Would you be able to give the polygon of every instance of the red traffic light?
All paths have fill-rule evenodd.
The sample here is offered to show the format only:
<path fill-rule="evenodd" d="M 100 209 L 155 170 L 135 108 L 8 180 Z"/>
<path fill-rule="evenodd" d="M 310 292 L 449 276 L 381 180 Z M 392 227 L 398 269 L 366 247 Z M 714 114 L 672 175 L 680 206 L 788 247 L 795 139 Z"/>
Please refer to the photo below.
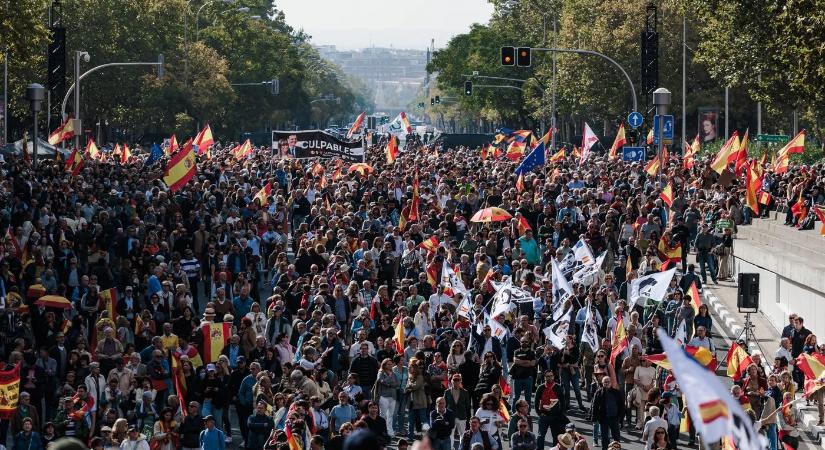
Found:
<path fill-rule="evenodd" d="M 516 61 L 516 51 L 515 47 L 501 47 L 501 64 L 505 66 L 514 66 Z"/>
<path fill-rule="evenodd" d="M 529 67 L 531 64 L 531 47 L 519 47 L 517 54 L 517 65 L 520 67 Z"/>

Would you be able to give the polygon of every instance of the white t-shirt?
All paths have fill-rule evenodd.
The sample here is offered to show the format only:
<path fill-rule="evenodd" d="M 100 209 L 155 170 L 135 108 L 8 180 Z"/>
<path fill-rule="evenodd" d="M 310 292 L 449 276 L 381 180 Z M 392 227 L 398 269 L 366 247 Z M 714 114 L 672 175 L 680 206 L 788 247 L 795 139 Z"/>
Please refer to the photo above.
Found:
<path fill-rule="evenodd" d="M 500 414 L 496 411 L 487 410 L 479 407 L 475 414 L 481 421 L 481 429 L 488 432 L 489 435 L 494 436 L 498 434 L 498 428 L 495 422 L 502 420 Z M 484 420 L 488 420 L 487 424 Z"/>

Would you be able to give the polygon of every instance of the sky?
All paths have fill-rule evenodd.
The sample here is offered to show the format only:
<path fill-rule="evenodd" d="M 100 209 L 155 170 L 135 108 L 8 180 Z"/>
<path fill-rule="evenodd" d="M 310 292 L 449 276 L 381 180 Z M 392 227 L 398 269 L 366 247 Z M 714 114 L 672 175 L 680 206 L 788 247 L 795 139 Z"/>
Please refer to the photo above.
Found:
<path fill-rule="evenodd" d="M 452 36 L 466 32 L 472 23 L 486 23 L 491 16 L 492 6 L 485 0 L 280 0 L 276 0 L 276 6 L 285 13 L 287 23 L 297 29 L 302 29 L 312 37 L 311 42 L 316 45 L 333 44 L 340 49 L 351 50 L 369 47 L 392 47 L 402 49 L 425 49 L 430 43 L 430 39 L 434 37 L 436 49 L 445 46 Z"/>

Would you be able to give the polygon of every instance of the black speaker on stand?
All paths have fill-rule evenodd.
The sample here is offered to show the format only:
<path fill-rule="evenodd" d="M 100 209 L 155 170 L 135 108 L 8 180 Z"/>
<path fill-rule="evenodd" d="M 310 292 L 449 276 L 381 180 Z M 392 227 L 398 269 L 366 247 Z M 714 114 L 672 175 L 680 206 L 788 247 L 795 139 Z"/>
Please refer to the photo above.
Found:
<path fill-rule="evenodd" d="M 740 312 L 757 312 L 759 307 L 759 273 L 738 273 L 738 283 L 737 306 Z"/>

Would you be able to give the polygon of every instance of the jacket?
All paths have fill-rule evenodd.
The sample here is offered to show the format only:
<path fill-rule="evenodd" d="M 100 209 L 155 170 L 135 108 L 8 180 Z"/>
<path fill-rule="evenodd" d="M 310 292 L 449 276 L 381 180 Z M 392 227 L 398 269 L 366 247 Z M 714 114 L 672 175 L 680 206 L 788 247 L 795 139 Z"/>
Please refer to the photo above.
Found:
<path fill-rule="evenodd" d="M 423 409 L 428 407 L 428 398 L 425 389 L 425 380 L 422 374 L 417 374 L 419 375 L 409 377 L 405 391 L 410 394 L 410 404 L 412 409 Z"/>
<path fill-rule="evenodd" d="M 535 450 L 537 447 L 537 440 L 535 435 L 532 432 L 528 431 L 523 434 L 519 432 L 513 433 L 510 437 L 512 450 Z"/>
<path fill-rule="evenodd" d="M 362 357 L 359 355 L 352 360 L 350 367 L 350 372 L 356 373 L 358 375 L 359 385 L 363 386 L 372 387 L 376 380 L 378 371 L 378 361 L 372 356 Z"/>
<path fill-rule="evenodd" d="M 613 388 L 607 388 L 601 387 L 595 392 L 591 406 L 591 411 L 590 413 L 592 420 L 600 422 L 607 419 L 605 407 L 605 402 L 610 401 L 615 402 L 616 410 L 617 413 L 615 417 L 617 420 L 621 420 L 624 415 L 625 404 L 622 393 L 618 390 Z"/>
<path fill-rule="evenodd" d="M 376 392 L 378 397 L 395 398 L 398 390 L 400 386 L 400 382 L 393 372 L 386 374 L 383 370 L 378 373 L 378 379 L 376 385 Z"/>
<path fill-rule="evenodd" d="M 13 450 L 44 450 L 41 437 L 37 432 L 32 431 L 27 435 L 23 430 L 14 435 L 13 444 Z"/>
<path fill-rule="evenodd" d="M 431 428 L 438 439 L 447 439 L 452 437 L 452 432 L 455 425 L 455 415 L 448 407 L 444 413 L 440 413 L 435 409 L 431 411 L 429 416 Z"/>
<path fill-rule="evenodd" d="M 470 417 L 470 408 L 471 406 L 469 394 L 465 389 L 459 389 L 458 401 L 455 400 L 451 389 L 446 389 L 443 395 L 446 401 L 446 407 L 450 410 L 454 412 L 456 418 L 460 420 L 468 420 Z"/>
<path fill-rule="evenodd" d="M 246 449 L 251 450 L 262 450 L 274 427 L 274 423 L 272 417 L 263 415 L 256 414 L 250 415 L 247 421 L 248 435 L 246 442 Z"/>
<path fill-rule="evenodd" d="M 200 433 L 203 429 L 203 418 L 199 413 L 194 415 L 190 415 L 184 418 L 179 429 L 181 439 L 180 442 L 182 447 L 195 448 L 199 447 L 199 437 Z"/>

